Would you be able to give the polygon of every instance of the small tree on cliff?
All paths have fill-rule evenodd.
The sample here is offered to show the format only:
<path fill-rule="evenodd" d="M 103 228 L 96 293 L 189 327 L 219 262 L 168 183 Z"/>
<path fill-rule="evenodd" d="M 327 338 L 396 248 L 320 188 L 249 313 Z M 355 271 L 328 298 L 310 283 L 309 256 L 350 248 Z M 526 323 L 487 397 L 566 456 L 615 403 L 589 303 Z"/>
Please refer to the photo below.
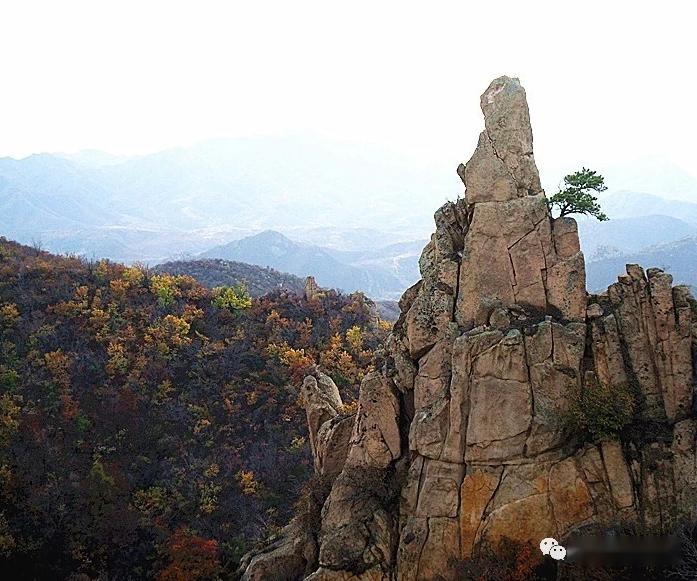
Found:
<path fill-rule="evenodd" d="M 547 201 L 550 209 L 558 208 L 560 217 L 572 214 L 583 214 L 592 216 L 601 221 L 605 221 L 609 219 L 607 215 L 602 212 L 596 197 L 590 192 L 601 192 L 607 189 L 604 183 L 604 178 L 595 171 L 585 168 L 564 177 L 564 187 Z"/>

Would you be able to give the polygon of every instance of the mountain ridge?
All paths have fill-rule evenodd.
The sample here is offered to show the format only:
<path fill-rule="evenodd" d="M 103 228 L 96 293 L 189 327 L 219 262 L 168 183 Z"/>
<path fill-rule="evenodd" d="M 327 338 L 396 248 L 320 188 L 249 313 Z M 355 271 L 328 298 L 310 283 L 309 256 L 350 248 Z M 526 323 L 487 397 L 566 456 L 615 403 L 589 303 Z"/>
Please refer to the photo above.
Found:
<path fill-rule="evenodd" d="M 305 282 L 299 277 L 270 268 L 240 262 L 217 259 L 196 259 L 194 260 L 178 260 L 158 264 L 153 270 L 159 273 L 168 273 L 174 275 L 186 275 L 191 276 L 205 286 L 210 288 L 243 284 L 247 289 L 252 297 L 256 298 L 278 290 L 286 290 L 298 295 L 303 295 Z"/>
<path fill-rule="evenodd" d="M 626 264 L 643 264 L 649 267 L 658 267 L 671 274 L 676 284 L 685 284 L 697 289 L 697 236 L 688 236 L 677 241 L 669 242 L 645 248 L 641 250 L 588 262 L 588 290 L 596 292 L 605 287 L 624 271 Z"/>
<path fill-rule="evenodd" d="M 201 258 L 218 258 L 226 260 L 232 260 L 269 267 L 301 277 L 314 276 L 321 286 L 349 292 L 359 290 L 372 297 L 379 298 L 391 298 L 399 295 L 405 286 L 404 281 L 388 272 L 368 267 L 361 268 L 340 261 L 334 256 L 343 254 L 336 252 L 332 253 L 321 247 L 295 242 L 279 232 L 271 230 L 267 230 L 260 233 L 213 248 L 201 254 Z"/>

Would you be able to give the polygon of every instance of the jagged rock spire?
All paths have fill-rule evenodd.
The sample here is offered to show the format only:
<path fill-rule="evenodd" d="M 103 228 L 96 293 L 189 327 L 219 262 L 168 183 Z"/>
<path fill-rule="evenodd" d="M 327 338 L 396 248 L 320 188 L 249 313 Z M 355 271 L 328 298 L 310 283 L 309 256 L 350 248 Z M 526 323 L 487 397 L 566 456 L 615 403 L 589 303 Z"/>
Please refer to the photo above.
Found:
<path fill-rule="evenodd" d="M 480 99 L 486 123 L 472 158 L 457 169 L 466 186 L 465 198 L 444 205 L 435 214 L 436 230 L 420 258 L 421 281 L 405 292 L 399 303 L 401 314 L 387 342 L 388 356 L 384 367 L 364 379 L 349 441 L 335 416 L 336 398 L 331 385 L 316 378 L 306 380 L 308 415 L 317 468 L 336 478 L 322 510 L 322 529 L 310 532 L 289 527 L 287 539 L 253 561 L 243 579 L 262 579 L 254 571 L 280 570 L 315 571 L 305 579 L 313 581 L 411 581 L 458 578 L 451 563 L 475 556 L 482 545 L 507 538 L 534 545 L 551 536 L 561 541 L 585 526 L 629 522 L 653 532 L 669 533 L 678 522 L 693 525 L 697 516 L 697 423 L 693 407 L 697 344 L 697 305 L 686 287 L 673 287 L 670 274 L 633 265 L 602 296 L 586 296 L 584 263 L 574 219 L 551 219 L 533 156 L 532 135 L 525 92 L 517 79 L 502 77 L 493 81 Z M 571 403 L 598 386 L 631 393 L 636 405 L 631 428 L 597 443 L 561 429 Z"/>
<path fill-rule="evenodd" d="M 474 324 L 478 312 L 488 304 L 499 302 L 505 306 L 517 305 L 556 315 L 565 320 L 581 320 L 585 315 L 585 271 L 574 220 L 551 220 L 533 154 L 533 139 L 525 92 L 517 79 L 503 76 L 493 81 L 481 97 L 481 105 L 485 120 L 485 130 L 481 133 L 475 153 L 460 172 L 466 187 L 465 199 L 470 217 L 460 269 L 460 289 L 457 299 L 457 322 L 464 327 Z M 564 240 L 557 244 L 557 233 Z"/>
<path fill-rule="evenodd" d="M 480 135 L 478 145 L 468 164 L 459 166 L 458 171 L 468 190 L 467 197 L 469 203 L 484 201 L 505 201 L 519 197 L 541 193 L 540 181 L 533 154 L 533 138 L 525 91 L 517 78 L 503 76 L 493 81 L 482 96 L 480 101 L 485 120 L 485 130 Z"/>

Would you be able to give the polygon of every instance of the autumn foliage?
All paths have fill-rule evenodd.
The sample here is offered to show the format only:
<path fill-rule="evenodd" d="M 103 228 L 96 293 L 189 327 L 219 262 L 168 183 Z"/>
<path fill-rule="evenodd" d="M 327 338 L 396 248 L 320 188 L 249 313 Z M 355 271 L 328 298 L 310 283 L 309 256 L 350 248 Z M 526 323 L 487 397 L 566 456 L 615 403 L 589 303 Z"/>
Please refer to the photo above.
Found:
<path fill-rule="evenodd" d="M 319 364 L 336 380 L 349 407 L 355 400 L 360 379 L 373 367 L 373 353 L 385 333 L 364 296 L 331 293 L 310 302 L 284 291 L 251 300 L 241 288 L 208 290 L 191 277 L 151 273 L 147 268 L 54 256 L 0 239 L 0 570 L 38 579 L 89 578 L 156 578 L 162 580 L 224 578 L 252 542 L 288 521 L 302 485 L 312 473 L 304 413 L 298 401 L 297 382 L 309 367 Z"/>
<path fill-rule="evenodd" d="M 219 547 L 217 541 L 203 538 L 188 532 L 183 529 L 178 529 L 167 542 L 166 555 L 169 562 L 166 566 L 157 576 L 157 581 L 197 581 L 213 579 L 220 570 L 219 556 Z"/>

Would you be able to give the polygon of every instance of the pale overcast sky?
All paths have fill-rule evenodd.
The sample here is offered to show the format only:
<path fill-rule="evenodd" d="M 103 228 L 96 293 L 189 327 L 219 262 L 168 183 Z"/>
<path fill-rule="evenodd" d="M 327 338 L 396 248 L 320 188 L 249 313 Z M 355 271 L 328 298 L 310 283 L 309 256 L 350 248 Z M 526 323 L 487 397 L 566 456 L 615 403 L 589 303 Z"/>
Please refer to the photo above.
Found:
<path fill-rule="evenodd" d="M 697 132 L 695 59 L 697 55 L 697 1 L 474 2 L 296 1 L 193 2 L 13 0 L 0 5 L 0 155 L 21 156 L 40 151 L 74 151 L 91 147 L 115 153 L 143 153 L 214 137 L 303 132 L 380 145 L 432 160 L 455 163 L 470 156 L 483 123 L 477 99 L 492 79 L 503 74 L 519 77 L 527 90 L 535 134 L 536 157 L 547 165 L 608 162 L 648 154 L 661 154 L 696 174 L 695 143 Z"/>

